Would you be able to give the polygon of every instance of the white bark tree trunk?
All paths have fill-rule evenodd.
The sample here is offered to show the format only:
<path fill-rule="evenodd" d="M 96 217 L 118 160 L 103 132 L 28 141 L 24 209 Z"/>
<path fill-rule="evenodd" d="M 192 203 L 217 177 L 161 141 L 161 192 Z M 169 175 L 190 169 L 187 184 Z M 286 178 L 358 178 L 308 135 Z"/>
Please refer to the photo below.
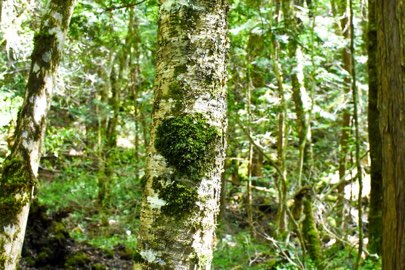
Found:
<path fill-rule="evenodd" d="M 157 71 L 154 111 L 145 188 L 141 216 L 141 225 L 138 239 L 139 257 L 135 269 L 210 269 L 215 240 L 216 217 L 219 211 L 220 186 L 225 154 L 226 106 L 226 72 L 227 32 L 226 19 L 227 4 L 225 0 L 212 1 L 204 0 L 161 0 L 159 23 Z"/>
<path fill-rule="evenodd" d="M 2 175 L 0 179 L 0 269 L 12 270 L 16 269 L 21 252 L 29 210 L 30 202 L 33 196 L 37 181 L 37 177 L 40 155 L 46 128 L 46 120 L 51 101 L 55 78 L 57 74 L 65 37 L 73 10 L 75 0 L 51 0 L 47 13 L 43 19 L 40 31 L 35 37 L 34 48 L 31 58 L 32 62 L 24 102 L 19 115 L 15 135 L 15 141 L 11 153 L 4 162 Z"/>

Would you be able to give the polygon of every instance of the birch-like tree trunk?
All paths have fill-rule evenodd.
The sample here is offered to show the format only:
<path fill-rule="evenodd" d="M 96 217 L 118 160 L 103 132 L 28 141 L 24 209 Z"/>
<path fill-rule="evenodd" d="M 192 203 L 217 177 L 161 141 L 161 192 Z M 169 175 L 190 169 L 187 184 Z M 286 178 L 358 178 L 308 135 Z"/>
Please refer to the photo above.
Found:
<path fill-rule="evenodd" d="M 378 47 L 377 62 L 378 86 L 378 103 L 380 114 L 380 130 L 382 142 L 382 168 L 383 190 L 383 213 L 382 258 L 384 270 L 405 269 L 405 67 L 405 6 L 402 0 L 376 0 L 377 22 L 376 26 Z"/>
<path fill-rule="evenodd" d="M 226 108 L 226 72 L 227 32 L 226 19 L 227 4 L 225 0 L 212 1 L 200 0 L 178 1 L 160 0 L 159 18 L 157 72 L 153 122 L 146 175 L 147 179 L 141 213 L 141 224 L 138 237 L 139 259 L 134 269 L 210 269 L 215 238 L 216 218 L 219 210 L 220 186 L 225 154 Z"/>
<path fill-rule="evenodd" d="M 43 19 L 40 31 L 35 37 L 30 73 L 23 105 L 19 114 L 15 135 L 15 142 L 10 154 L 4 162 L 2 175 L 0 179 L 0 269 L 12 270 L 16 269 L 23 242 L 30 204 L 37 182 L 37 177 L 40 155 L 46 128 L 47 113 L 49 109 L 60 59 L 63 52 L 63 45 L 69 23 L 73 10 L 74 0 L 51 0 L 46 14 Z"/>

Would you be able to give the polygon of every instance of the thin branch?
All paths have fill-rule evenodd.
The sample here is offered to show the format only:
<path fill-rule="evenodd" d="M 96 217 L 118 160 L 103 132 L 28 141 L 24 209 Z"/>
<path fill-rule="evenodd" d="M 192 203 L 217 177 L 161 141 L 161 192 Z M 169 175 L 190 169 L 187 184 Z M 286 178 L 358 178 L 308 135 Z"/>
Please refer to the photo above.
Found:
<path fill-rule="evenodd" d="M 116 10 L 121 9 L 125 9 L 134 7 L 147 1 L 148 0 L 143 0 L 135 3 L 129 4 L 118 6 L 112 6 L 104 9 L 106 12 L 107 10 L 107 12 Z"/>
<path fill-rule="evenodd" d="M 304 267 L 300 261 L 299 260 L 299 264 L 295 263 L 290 257 L 278 243 L 277 240 L 276 240 L 270 236 L 264 233 L 263 235 L 265 239 L 270 241 L 283 255 L 289 262 L 290 263 L 296 267 L 300 269 L 304 269 Z"/>
<path fill-rule="evenodd" d="M 281 170 L 277 165 L 275 160 L 265 153 L 262 147 L 258 145 L 250 135 L 247 129 L 245 128 L 244 128 L 243 124 L 239 118 L 240 117 L 236 115 L 235 118 L 237 123 L 247 137 L 249 141 L 263 156 L 269 163 L 272 167 L 276 169 L 277 173 L 283 178 L 283 174 Z"/>

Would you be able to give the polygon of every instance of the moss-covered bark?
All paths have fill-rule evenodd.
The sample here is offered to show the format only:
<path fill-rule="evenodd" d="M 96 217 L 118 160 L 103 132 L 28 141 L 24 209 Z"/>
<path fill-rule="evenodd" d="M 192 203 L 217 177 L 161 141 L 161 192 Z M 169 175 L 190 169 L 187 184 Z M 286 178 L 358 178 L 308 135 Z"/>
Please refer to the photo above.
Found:
<path fill-rule="evenodd" d="M 57 70 L 62 52 L 63 43 L 73 10 L 74 0 L 52 0 L 49 5 L 47 13 L 43 19 L 41 28 L 34 40 L 34 48 L 31 59 L 31 68 L 24 102 L 18 117 L 14 144 L 10 154 L 6 159 L 3 166 L 3 173 L 0 179 L 0 269 L 16 269 L 16 264 L 20 255 L 22 246 L 29 209 L 30 201 L 36 186 L 36 180 L 42 144 L 46 127 L 46 117 L 50 104 Z"/>
<path fill-rule="evenodd" d="M 209 269 L 211 264 L 217 213 L 219 208 L 220 187 L 225 151 L 226 105 L 225 95 L 226 75 L 226 67 L 225 63 L 227 47 L 226 26 L 226 13 L 227 5 L 225 1 L 208 1 L 204 0 L 184 1 L 165 0 L 161 2 L 159 14 L 158 51 L 155 100 L 147 172 L 147 177 L 141 215 L 141 225 L 138 239 L 139 257 L 135 269 Z"/>
<path fill-rule="evenodd" d="M 318 269 L 322 269 L 322 247 L 321 243 L 319 239 L 319 235 L 313 214 L 311 195 L 306 195 L 303 201 L 303 209 L 305 217 L 303 221 L 302 228 L 304 239 L 307 250 L 310 257 L 313 261 Z"/>

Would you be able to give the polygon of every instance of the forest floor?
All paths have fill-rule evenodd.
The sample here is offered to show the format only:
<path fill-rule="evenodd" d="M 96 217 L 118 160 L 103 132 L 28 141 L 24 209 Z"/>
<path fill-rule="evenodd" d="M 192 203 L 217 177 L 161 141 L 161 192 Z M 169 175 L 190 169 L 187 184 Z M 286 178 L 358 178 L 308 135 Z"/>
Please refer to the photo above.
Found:
<path fill-rule="evenodd" d="M 78 242 L 70 236 L 67 229 L 61 220 L 66 217 L 69 213 L 64 211 L 51 215 L 47 214 L 47 209 L 43 206 L 39 206 L 36 202 L 31 208 L 20 266 L 20 270 L 58 270 L 81 269 L 98 270 L 111 269 L 128 270 L 132 269 L 132 252 L 122 245 L 117 245 L 113 250 L 109 251 L 100 249 L 85 243 Z"/>

